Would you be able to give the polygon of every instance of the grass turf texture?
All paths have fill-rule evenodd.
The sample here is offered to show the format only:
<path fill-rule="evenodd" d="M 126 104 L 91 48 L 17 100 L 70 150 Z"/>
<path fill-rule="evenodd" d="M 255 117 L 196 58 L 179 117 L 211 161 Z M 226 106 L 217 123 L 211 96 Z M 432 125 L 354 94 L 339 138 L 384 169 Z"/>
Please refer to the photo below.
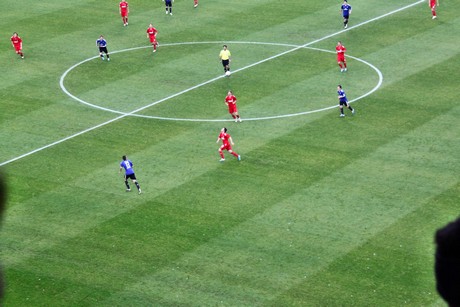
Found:
<path fill-rule="evenodd" d="M 233 306 L 250 305 L 440 305 L 433 286 L 433 231 L 459 215 L 458 110 L 456 97 L 459 66 L 457 45 L 450 33 L 460 25 L 452 3 L 441 4 L 437 21 L 432 21 L 426 2 L 398 13 L 311 45 L 332 51 L 337 41 L 342 40 L 350 53 L 375 65 L 384 73 L 384 83 L 378 91 L 354 104 L 358 115 L 340 119 L 336 110 L 284 119 L 234 122 L 177 122 L 127 117 L 3 166 L 9 180 L 9 203 L 1 234 L 1 256 L 8 285 L 5 306 L 216 305 Z M 130 26 L 123 27 L 114 1 L 24 1 L 5 4 L 10 15 L 1 20 L 0 61 L 5 62 L 0 84 L 2 103 L 0 139 L 0 163 L 117 117 L 113 114 L 89 108 L 69 99 L 59 88 L 59 78 L 70 66 L 98 54 L 94 42 L 102 32 L 108 40 L 109 51 L 146 46 L 145 29 L 150 21 L 159 29 L 160 48 L 154 55 L 149 48 L 113 54 L 110 64 L 96 59 L 75 68 L 64 82 L 70 92 L 90 102 L 126 113 L 221 75 L 222 68 L 217 58 L 222 43 L 161 47 L 162 43 L 221 41 L 271 42 L 301 45 L 342 30 L 338 1 L 290 1 L 289 6 L 277 1 L 202 1 L 196 10 L 191 2 L 176 0 L 172 16 L 165 16 L 163 2 L 131 1 Z M 220 79 L 140 112 L 150 116 L 223 119 L 229 118 L 223 100 L 229 87 L 236 93 L 242 118 L 300 112 L 336 104 L 336 84 L 343 84 L 351 100 L 375 86 L 377 77 L 367 66 L 350 59 L 348 73 L 340 74 L 333 54 L 303 49 Z M 234 60 L 231 67 L 235 70 L 290 49 L 286 47 L 229 44 Z M 410 1 L 355 1 L 350 27 L 414 2 Z M 123 182 L 117 171 L 121 154 L 128 154 L 133 161 L 144 194 L 125 193 Z M 239 163 L 228 154 L 226 163 L 218 163 L 216 136 L 223 125 L 228 127 L 244 160 Z M 7 39 L 16 30 L 24 40 L 25 61 L 16 58 Z"/>

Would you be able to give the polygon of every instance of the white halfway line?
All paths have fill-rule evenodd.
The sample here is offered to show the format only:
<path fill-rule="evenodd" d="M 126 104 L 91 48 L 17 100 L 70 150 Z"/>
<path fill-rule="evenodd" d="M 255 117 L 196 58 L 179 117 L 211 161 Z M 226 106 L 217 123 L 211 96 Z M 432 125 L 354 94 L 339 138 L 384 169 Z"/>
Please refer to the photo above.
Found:
<path fill-rule="evenodd" d="M 322 41 L 351 30 L 365 25 L 402 11 L 426 1 L 424 0 L 420 0 L 416 2 L 392 11 L 371 19 L 350 27 L 315 40 L 286 51 L 249 65 L 237 70 L 239 71 L 250 68 L 268 61 L 290 53 L 300 49 Z M 155 102 L 119 116 L 112 119 L 79 132 L 59 140 L 26 153 L 1 163 L 0 166 L 3 166 L 26 157 L 74 138 L 114 122 L 150 107 L 151 106 L 159 102 Z M 221 76 L 194 86 L 190 88 L 169 96 L 161 100 L 162 101 L 173 98 L 210 83 L 223 77 Z"/>
<path fill-rule="evenodd" d="M 200 122 L 219 122 L 234 121 L 230 119 L 214 119 L 192 118 L 177 118 L 145 115 L 129 112 L 124 112 L 104 107 L 87 102 L 72 94 L 64 87 L 64 78 L 74 69 L 80 65 L 100 56 L 94 56 L 84 60 L 72 66 L 64 72 L 60 79 L 60 86 L 62 91 L 70 97 L 79 102 L 90 107 L 120 115 L 124 115 L 136 117 L 162 120 Z M 337 105 L 333 105 L 325 108 L 287 114 L 283 114 L 261 117 L 245 117 L 245 121 L 265 120 L 274 119 L 279 119 L 283 118 L 310 114 L 325 111 L 337 107 Z M 368 92 L 360 96 L 349 101 L 350 104 L 370 95 L 379 89 L 383 82 L 383 75 L 379 69 L 370 63 L 349 54 L 346 56 L 360 62 L 368 66 L 376 72 L 379 78 L 376 86 Z M 227 44 L 245 44 L 260 45 L 281 46 L 293 48 L 299 47 L 299 45 L 278 43 L 258 42 L 228 41 Z M 191 45 L 198 44 L 210 44 L 225 43 L 221 41 L 209 41 L 205 42 L 186 42 L 162 44 L 163 48 L 166 46 Z M 141 46 L 143 47 L 138 47 L 114 51 L 110 54 L 148 48 L 151 46 Z M 172 98 L 171 96 L 155 101 L 143 107 L 146 108 L 153 106 Z M 308 50 L 313 50 L 335 54 L 335 51 L 328 50 L 310 47 L 301 47 Z M 207 81 L 208 83 L 224 77 L 221 74 L 220 76 Z M 238 72 L 245 69 L 244 67 L 233 71 Z M 191 88 L 183 90 L 187 92 L 195 88 L 196 87 Z M 182 94 L 182 92 L 176 92 L 176 96 Z M 199 84 L 195 86 L 197 87 L 201 86 L 204 84 Z"/>

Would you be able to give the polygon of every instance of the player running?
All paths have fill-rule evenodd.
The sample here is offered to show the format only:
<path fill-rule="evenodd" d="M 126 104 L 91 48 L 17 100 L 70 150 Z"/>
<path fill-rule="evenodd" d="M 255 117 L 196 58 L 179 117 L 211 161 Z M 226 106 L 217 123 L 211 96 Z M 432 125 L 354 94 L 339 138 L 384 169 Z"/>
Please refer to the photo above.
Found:
<path fill-rule="evenodd" d="M 105 54 L 108 62 L 109 60 L 110 62 L 110 56 L 107 49 L 107 42 L 103 36 L 102 34 L 97 41 L 96 39 L 96 45 L 99 49 L 99 53 L 101 58 L 101 60 L 105 60 L 103 52 Z"/>
<path fill-rule="evenodd" d="M 11 41 L 17 55 L 18 54 L 21 58 L 22 59 L 24 59 L 24 55 L 22 51 L 22 39 L 19 37 L 17 32 L 14 32 L 11 38 Z"/>
<path fill-rule="evenodd" d="M 158 44 L 157 39 L 156 41 L 156 36 L 158 32 L 156 28 L 154 28 L 152 24 L 149 24 L 149 28 L 148 26 L 146 33 L 147 31 L 147 37 L 149 38 L 151 45 L 152 43 L 153 48 L 153 52 L 156 52 Z"/>
<path fill-rule="evenodd" d="M 346 28 L 348 27 L 348 23 L 349 17 L 352 11 L 352 7 L 348 4 L 347 0 L 344 0 L 344 1 L 341 7 L 341 10 L 340 10 L 343 17 L 343 20 L 344 28 Z"/>
<path fill-rule="evenodd" d="M 241 161 L 241 156 L 232 150 L 232 145 L 234 145 L 234 143 L 230 135 L 225 132 L 227 132 L 227 128 L 223 127 L 225 128 L 222 128 L 220 133 L 216 142 L 217 144 L 221 139 L 223 143 L 218 150 L 221 157 L 220 162 L 226 161 L 225 160 L 225 156 L 224 158 L 223 150 L 227 150 L 227 151 L 238 159 L 238 161 Z"/>
<path fill-rule="evenodd" d="M 126 187 L 126 191 L 129 192 L 131 191 L 130 184 L 129 186 L 128 179 L 130 179 L 135 184 L 138 190 L 138 193 L 141 194 L 141 189 L 139 184 L 137 181 L 136 176 L 133 169 L 133 163 L 128 159 L 126 155 L 123 155 L 122 158 L 120 165 L 119 173 L 121 173 L 123 169 L 125 170 L 125 174 L 124 178 Z"/>
<path fill-rule="evenodd" d="M 355 114 L 355 110 L 352 108 L 348 102 L 345 92 L 343 90 L 341 85 L 338 85 L 337 90 L 338 95 L 340 112 L 341 112 L 340 117 L 344 117 L 345 115 L 343 110 L 343 106 L 345 106 L 353 113 L 351 114 Z"/>

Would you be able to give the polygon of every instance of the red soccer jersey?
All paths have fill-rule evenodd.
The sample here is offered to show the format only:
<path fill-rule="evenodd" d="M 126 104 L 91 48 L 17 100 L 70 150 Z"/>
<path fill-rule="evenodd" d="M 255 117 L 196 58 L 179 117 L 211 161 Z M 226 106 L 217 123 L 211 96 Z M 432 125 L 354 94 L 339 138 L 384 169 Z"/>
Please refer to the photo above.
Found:
<path fill-rule="evenodd" d="M 147 32 L 150 37 L 155 36 L 156 36 L 156 35 L 158 31 L 157 32 L 156 28 L 152 27 L 149 27 L 146 32 Z"/>
<path fill-rule="evenodd" d="M 225 101 L 229 104 L 236 104 L 237 98 L 233 95 L 228 95 L 227 97 L 226 95 Z"/>
<path fill-rule="evenodd" d="M 219 135 L 219 139 L 221 139 L 223 143 L 224 146 L 228 146 L 229 145 L 229 141 L 230 135 L 224 132 L 221 132 Z"/>
<path fill-rule="evenodd" d="M 337 55 L 344 55 L 345 51 L 346 53 L 346 48 L 342 45 L 338 46 L 336 46 L 336 51 Z"/>
<path fill-rule="evenodd" d="M 336 48 L 337 58 L 338 62 L 344 62 L 345 60 L 345 56 L 346 48 L 342 45 L 338 46 L 336 46 Z"/>
<path fill-rule="evenodd" d="M 126 12 L 128 8 L 128 3 L 126 2 L 120 2 L 119 7 L 120 5 L 120 9 L 122 12 Z"/>
<path fill-rule="evenodd" d="M 22 43 L 22 39 L 18 36 L 15 37 L 13 36 L 12 35 L 11 40 L 14 46 L 20 46 Z"/>
<path fill-rule="evenodd" d="M 227 103 L 229 111 L 229 113 L 233 113 L 237 112 L 237 109 L 236 104 L 237 98 L 233 95 L 228 95 L 227 97 L 226 95 L 225 102 Z"/>

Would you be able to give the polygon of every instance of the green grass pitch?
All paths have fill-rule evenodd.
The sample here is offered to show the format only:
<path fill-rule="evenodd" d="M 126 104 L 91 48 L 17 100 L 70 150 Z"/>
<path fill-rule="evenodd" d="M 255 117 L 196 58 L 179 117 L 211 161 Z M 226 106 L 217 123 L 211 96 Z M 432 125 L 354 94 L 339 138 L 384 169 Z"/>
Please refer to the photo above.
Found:
<path fill-rule="evenodd" d="M 458 95 L 460 65 L 457 33 L 460 26 L 455 2 L 440 2 L 437 19 L 433 21 L 426 0 L 353 0 L 349 28 L 344 31 L 339 11 L 341 1 L 271 0 L 202 0 L 196 9 L 191 0 L 175 0 L 172 17 L 165 14 L 163 1 L 130 0 L 129 26 L 123 27 L 118 11 L 118 0 L 5 1 L 0 26 L 0 157 L 1 171 L 7 175 L 9 188 L 8 203 L 0 235 L 0 257 L 7 285 L 4 306 L 444 306 L 436 291 L 433 271 L 434 231 L 459 216 L 460 133 Z M 126 193 L 118 167 L 124 153 L 133 161 L 143 194 Z M 223 126 L 229 129 L 242 162 L 227 154 L 225 163 L 219 163 L 217 135 Z M 351 101 L 357 114 L 339 118 L 336 88 L 341 83 Z M 233 123 L 223 100 L 229 89 L 234 91 L 243 123 Z M 225 42 L 232 53 L 232 76 L 225 79 L 218 54 Z M 334 52 L 338 40 L 347 47 L 349 72 L 340 73 Z M 106 37 L 112 61 L 100 61 L 95 43 L 101 33 Z M 25 60 L 19 59 L 8 40 L 15 30 L 24 40 Z M 159 50 L 153 54 L 145 32 L 150 22 L 158 29 Z"/>

